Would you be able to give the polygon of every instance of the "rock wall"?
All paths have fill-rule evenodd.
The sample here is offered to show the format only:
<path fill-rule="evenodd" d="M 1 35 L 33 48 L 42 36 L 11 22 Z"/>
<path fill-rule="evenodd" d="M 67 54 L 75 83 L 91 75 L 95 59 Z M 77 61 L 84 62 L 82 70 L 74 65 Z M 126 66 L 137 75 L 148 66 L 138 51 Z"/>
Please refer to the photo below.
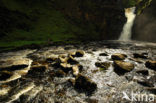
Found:
<path fill-rule="evenodd" d="M 125 23 L 126 19 L 124 15 L 124 10 L 120 2 L 116 0 L 104 0 L 106 1 L 99 0 L 93 1 L 95 0 L 63 0 L 65 1 L 60 0 L 56 0 L 55 3 L 57 9 L 61 11 L 68 17 L 73 20 L 73 22 L 77 25 L 79 25 L 85 29 L 89 30 L 88 33 L 90 30 L 87 28 L 93 29 L 99 33 L 98 38 L 101 39 L 117 39 L 120 34 L 120 33 L 122 30 L 123 24 Z"/>
<path fill-rule="evenodd" d="M 138 4 L 140 0 L 126 0 L 128 1 L 122 0 L 80 0 L 43 0 L 45 1 L 39 0 L 0 0 L 0 36 L 3 41 L 16 41 L 20 40 L 31 41 L 48 41 L 52 40 L 53 42 L 58 41 L 69 41 L 74 40 L 78 41 L 82 40 L 86 41 L 95 40 L 107 40 L 118 39 L 122 30 L 123 26 L 126 21 L 126 18 L 124 14 L 124 8 L 136 5 Z M 144 1 L 150 1 L 146 0 Z"/>
<path fill-rule="evenodd" d="M 144 10 L 141 14 L 137 16 L 134 24 L 133 30 L 133 34 L 132 39 L 137 40 L 143 41 L 156 42 L 156 28 L 155 30 L 156 26 L 156 10 L 155 12 L 156 8 L 156 1 L 153 0 L 151 3 L 151 5 Z"/>

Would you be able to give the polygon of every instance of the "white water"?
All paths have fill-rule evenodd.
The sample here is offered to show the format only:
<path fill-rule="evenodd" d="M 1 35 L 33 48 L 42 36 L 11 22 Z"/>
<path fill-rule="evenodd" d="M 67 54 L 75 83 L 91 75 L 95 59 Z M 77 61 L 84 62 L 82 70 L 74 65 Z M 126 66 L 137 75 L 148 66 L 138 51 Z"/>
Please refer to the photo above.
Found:
<path fill-rule="evenodd" d="M 127 19 L 127 21 L 123 28 L 123 32 L 122 30 L 120 37 L 119 38 L 119 40 L 126 41 L 131 40 L 132 31 L 132 27 L 136 16 L 135 11 L 135 7 L 131 7 L 133 8 L 129 8 L 125 9 L 125 15 Z"/>

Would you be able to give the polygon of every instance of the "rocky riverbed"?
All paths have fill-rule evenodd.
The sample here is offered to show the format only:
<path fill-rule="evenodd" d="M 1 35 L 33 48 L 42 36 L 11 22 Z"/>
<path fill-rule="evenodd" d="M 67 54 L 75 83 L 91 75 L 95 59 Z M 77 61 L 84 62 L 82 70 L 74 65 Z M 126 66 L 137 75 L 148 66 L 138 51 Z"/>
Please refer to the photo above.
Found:
<path fill-rule="evenodd" d="M 156 45 L 155 43 L 131 42 L 107 41 L 102 42 L 97 42 L 85 43 L 81 45 L 73 45 L 53 46 L 45 47 L 41 49 L 31 49 L 21 50 L 10 52 L 6 52 L 0 53 L 0 103 L 125 103 L 134 102 L 147 103 L 156 103 Z M 131 98 L 132 94 L 136 94 L 134 98 Z"/>

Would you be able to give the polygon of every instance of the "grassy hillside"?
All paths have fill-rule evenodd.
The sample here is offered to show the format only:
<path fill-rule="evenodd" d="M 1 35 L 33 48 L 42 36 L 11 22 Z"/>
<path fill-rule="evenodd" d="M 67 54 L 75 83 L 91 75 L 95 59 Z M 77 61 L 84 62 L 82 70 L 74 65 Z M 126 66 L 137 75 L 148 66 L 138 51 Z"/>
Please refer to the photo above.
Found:
<path fill-rule="evenodd" d="M 5 11 L 6 15 L 3 16 L 3 20 L 4 19 L 9 19 L 8 25 L 5 27 L 9 27 L 5 29 L 4 34 L 0 40 L 0 46 L 1 48 L 10 47 L 16 47 L 24 45 L 33 44 L 31 43 L 40 44 L 51 42 L 60 42 L 58 41 L 65 42 L 74 42 L 78 39 L 84 38 L 86 35 L 86 39 L 88 36 L 87 31 L 82 28 L 79 27 L 72 23 L 66 18 L 64 17 L 63 13 L 60 12 L 55 9 L 49 4 L 46 2 L 40 2 L 40 0 L 34 2 L 29 0 L 24 2 L 20 2 L 20 0 L 2 0 L 3 5 L 2 7 L 6 9 L 8 11 L 8 15 Z M 96 32 L 94 33 L 94 31 L 90 30 L 90 34 L 96 34 Z"/>

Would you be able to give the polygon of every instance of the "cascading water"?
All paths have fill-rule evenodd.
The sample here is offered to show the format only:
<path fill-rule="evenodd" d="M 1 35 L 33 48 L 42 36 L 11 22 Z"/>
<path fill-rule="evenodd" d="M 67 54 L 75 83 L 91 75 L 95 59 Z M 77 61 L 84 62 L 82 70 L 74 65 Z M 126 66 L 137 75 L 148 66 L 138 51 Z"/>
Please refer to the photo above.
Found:
<path fill-rule="evenodd" d="M 136 16 L 135 11 L 135 7 L 131 7 L 133 8 L 126 8 L 125 11 L 125 15 L 127 19 L 127 21 L 123 28 L 123 32 L 122 30 L 120 37 L 119 38 L 119 40 L 123 41 L 127 41 L 131 39 L 131 35 L 132 33 L 131 32 L 134 21 Z"/>

